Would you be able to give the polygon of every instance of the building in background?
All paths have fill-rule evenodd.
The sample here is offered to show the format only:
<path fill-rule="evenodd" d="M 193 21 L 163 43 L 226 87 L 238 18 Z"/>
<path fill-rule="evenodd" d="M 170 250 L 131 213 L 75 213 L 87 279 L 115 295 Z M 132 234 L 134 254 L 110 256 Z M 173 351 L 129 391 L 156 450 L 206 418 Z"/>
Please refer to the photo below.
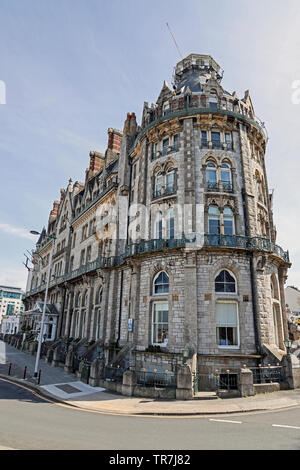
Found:
<path fill-rule="evenodd" d="M 300 291 L 297 287 L 291 286 L 287 286 L 285 289 L 285 294 L 287 310 L 288 314 L 292 320 L 296 321 L 299 319 L 300 321 Z"/>
<path fill-rule="evenodd" d="M 134 113 L 128 114 L 122 132 L 112 128 L 108 129 L 108 144 L 105 155 L 92 150 L 83 182 L 70 182 L 60 193 L 60 199 L 54 202 L 46 228 L 41 232 L 34 255 L 34 269 L 30 272 L 25 297 L 27 326 L 32 325 L 39 312 L 36 306 L 43 302 L 51 249 L 54 249 L 48 300 L 49 309 L 53 305 L 59 316 L 51 325 L 51 337 L 80 345 L 82 358 L 96 343 L 101 350 L 104 363 L 124 367 L 134 363 L 136 370 L 168 371 L 175 374 L 178 366 L 187 362 L 193 373 L 203 377 L 200 389 L 210 388 L 210 376 L 217 370 L 238 371 L 244 364 L 254 367 L 262 362 L 277 364 L 286 353 L 284 341 L 288 336 L 284 287 L 290 262 L 288 253 L 276 244 L 276 231 L 273 223 L 272 198 L 268 188 L 265 158 L 267 139 L 264 127 L 256 118 L 249 91 L 241 98 L 223 88 L 219 64 L 209 55 L 191 54 L 176 65 L 172 88 L 165 81 L 155 104 L 144 103 L 140 126 Z"/>
<path fill-rule="evenodd" d="M 22 300 L 22 296 L 23 292 L 21 288 L 17 288 L 8 286 L 0 286 L 0 332 L 3 334 L 13 334 L 19 331 L 20 317 L 24 310 L 24 305 Z"/>

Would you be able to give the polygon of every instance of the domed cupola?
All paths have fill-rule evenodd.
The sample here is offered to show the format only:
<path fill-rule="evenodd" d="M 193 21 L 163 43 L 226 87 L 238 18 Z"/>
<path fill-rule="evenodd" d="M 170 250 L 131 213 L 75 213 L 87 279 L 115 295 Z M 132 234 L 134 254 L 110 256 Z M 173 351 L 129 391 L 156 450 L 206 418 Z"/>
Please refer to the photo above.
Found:
<path fill-rule="evenodd" d="M 220 67 L 211 56 L 207 55 L 191 54 L 176 64 L 174 76 L 174 86 L 177 92 L 185 93 L 188 87 L 191 93 L 199 93 L 203 91 L 203 86 L 207 81 L 207 80 L 212 78 L 216 79 L 220 82 L 222 78 L 220 74 Z"/>

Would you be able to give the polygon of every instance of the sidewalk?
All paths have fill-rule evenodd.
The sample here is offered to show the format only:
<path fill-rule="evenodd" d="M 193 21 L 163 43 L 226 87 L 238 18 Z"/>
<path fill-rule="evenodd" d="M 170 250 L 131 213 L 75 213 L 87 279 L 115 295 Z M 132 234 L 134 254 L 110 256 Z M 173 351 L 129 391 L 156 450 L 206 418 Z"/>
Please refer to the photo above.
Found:
<path fill-rule="evenodd" d="M 0 340 L 0 378 L 6 378 L 38 392 L 46 398 L 87 410 L 104 413 L 124 415 L 155 416 L 195 416 L 211 414 L 236 413 L 251 411 L 273 410 L 300 405 L 300 389 L 294 390 L 287 390 L 265 394 L 261 394 L 245 398 L 201 399 L 184 401 L 176 400 L 162 400 L 137 397 L 127 397 L 109 392 L 99 387 L 92 387 L 79 381 L 74 374 L 65 373 L 62 368 L 51 366 L 41 359 L 39 368 L 42 369 L 41 381 L 39 386 L 33 376 L 35 357 L 26 352 L 20 351 Z M 8 368 L 10 361 L 13 365 L 10 376 L 8 376 Z M 27 367 L 26 380 L 22 378 L 25 365 Z"/>

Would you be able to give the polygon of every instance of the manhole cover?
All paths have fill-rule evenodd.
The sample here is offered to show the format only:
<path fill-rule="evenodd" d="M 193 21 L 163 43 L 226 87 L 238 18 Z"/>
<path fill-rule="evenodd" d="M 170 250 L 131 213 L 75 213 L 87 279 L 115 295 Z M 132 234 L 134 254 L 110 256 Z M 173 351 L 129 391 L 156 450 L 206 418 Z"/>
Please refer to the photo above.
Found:
<path fill-rule="evenodd" d="M 62 385 L 56 385 L 56 387 L 60 389 L 66 393 L 70 394 L 80 392 L 82 391 L 68 384 L 64 384 Z"/>

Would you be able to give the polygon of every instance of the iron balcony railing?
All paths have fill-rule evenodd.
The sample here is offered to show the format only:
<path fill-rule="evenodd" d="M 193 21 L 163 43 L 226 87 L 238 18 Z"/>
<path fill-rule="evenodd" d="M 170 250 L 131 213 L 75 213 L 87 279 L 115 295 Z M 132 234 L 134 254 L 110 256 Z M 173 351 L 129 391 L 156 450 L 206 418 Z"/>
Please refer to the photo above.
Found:
<path fill-rule="evenodd" d="M 216 192 L 233 192 L 233 188 L 232 183 L 226 182 L 221 182 L 223 183 L 219 186 L 218 182 L 208 182 L 207 181 L 206 186 L 207 191 Z"/>
<path fill-rule="evenodd" d="M 127 257 L 146 253 L 168 249 L 182 248 L 186 246 L 186 238 L 178 239 L 172 238 L 170 239 L 159 239 L 145 240 L 140 242 L 127 245 L 126 248 L 124 257 Z"/>
<path fill-rule="evenodd" d="M 176 194 L 177 190 L 174 184 L 173 186 L 169 186 L 163 187 L 159 189 L 155 189 L 153 195 L 153 199 L 156 199 L 165 197 L 170 196 Z"/>

